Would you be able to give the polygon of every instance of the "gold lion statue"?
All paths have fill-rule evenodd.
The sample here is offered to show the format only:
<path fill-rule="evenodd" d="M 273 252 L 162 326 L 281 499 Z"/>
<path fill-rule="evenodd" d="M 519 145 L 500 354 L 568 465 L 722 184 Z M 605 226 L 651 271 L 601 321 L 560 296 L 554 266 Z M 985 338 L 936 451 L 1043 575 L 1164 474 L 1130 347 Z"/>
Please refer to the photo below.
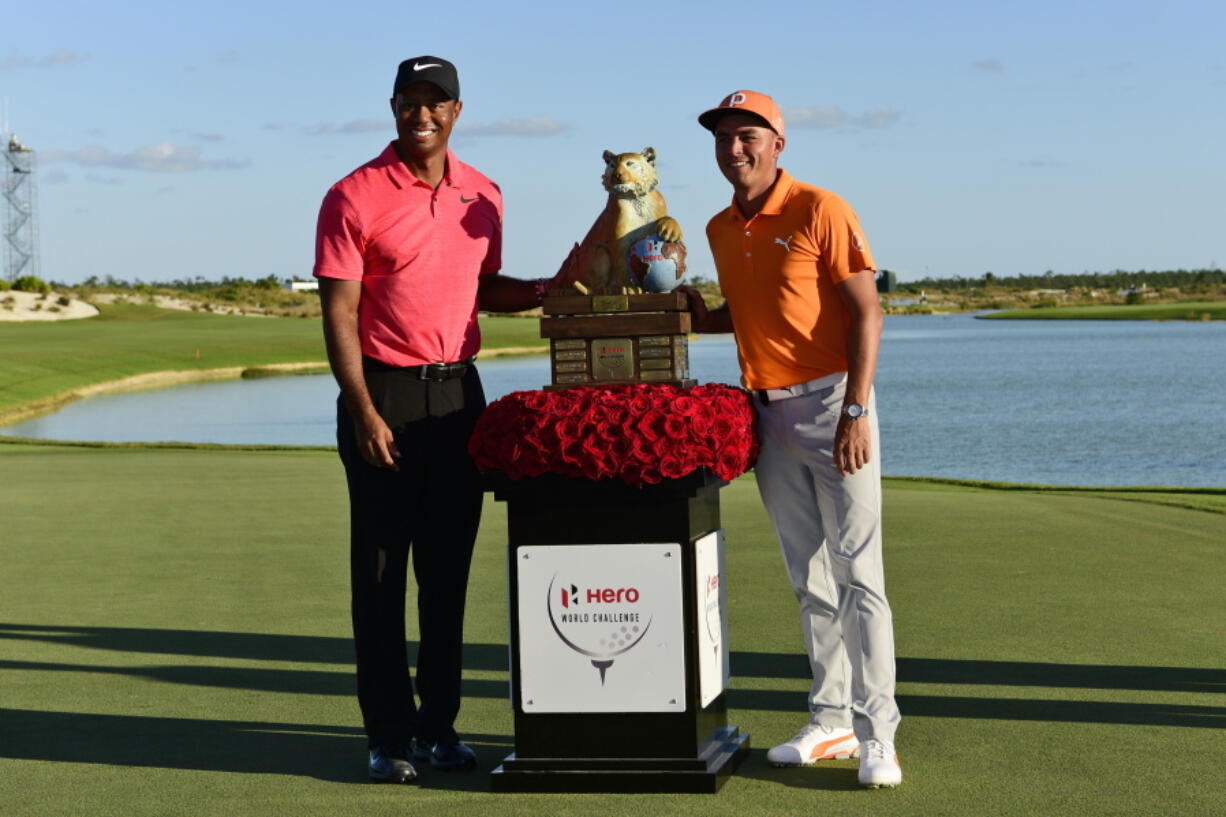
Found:
<path fill-rule="evenodd" d="M 608 194 L 606 205 L 568 261 L 569 269 L 563 281 L 582 293 L 605 294 L 671 290 L 685 273 L 685 253 L 680 225 L 668 213 L 664 197 L 657 189 L 659 181 L 655 166 L 656 153 L 652 147 L 645 147 L 641 153 L 603 153 L 605 165 L 601 183 Z"/>

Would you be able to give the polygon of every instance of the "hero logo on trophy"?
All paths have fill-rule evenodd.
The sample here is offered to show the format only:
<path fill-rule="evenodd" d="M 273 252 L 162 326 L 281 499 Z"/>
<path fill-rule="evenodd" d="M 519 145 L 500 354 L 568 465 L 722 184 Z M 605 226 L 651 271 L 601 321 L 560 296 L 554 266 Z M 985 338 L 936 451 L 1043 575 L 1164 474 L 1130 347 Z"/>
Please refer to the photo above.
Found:
<path fill-rule="evenodd" d="M 560 601 L 564 611 L 556 611 L 553 605 L 555 574 L 546 594 L 548 616 L 554 631 L 566 646 L 589 659 L 599 673 L 602 686 L 605 681 L 607 672 L 616 658 L 632 649 L 646 636 L 652 622 L 651 613 L 644 619 L 636 607 L 642 596 L 637 588 L 618 588 L 586 589 L 582 596 L 576 584 L 560 588 Z M 607 609 L 594 612 L 580 612 L 571 609 L 594 601 Z"/>
<path fill-rule="evenodd" d="M 646 146 L 641 153 L 603 153 L 605 165 L 602 182 L 607 194 L 606 204 L 573 255 L 563 288 L 545 299 L 540 335 L 551 340 L 551 390 L 586 385 L 608 385 L 650 382 L 690 387 L 687 337 L 691 326 L 685 295 L 673 291 L 686 271 L 686 252 L 679 223 L 669 215 L 663 195 L 659 192 L 654 149 Z"/>

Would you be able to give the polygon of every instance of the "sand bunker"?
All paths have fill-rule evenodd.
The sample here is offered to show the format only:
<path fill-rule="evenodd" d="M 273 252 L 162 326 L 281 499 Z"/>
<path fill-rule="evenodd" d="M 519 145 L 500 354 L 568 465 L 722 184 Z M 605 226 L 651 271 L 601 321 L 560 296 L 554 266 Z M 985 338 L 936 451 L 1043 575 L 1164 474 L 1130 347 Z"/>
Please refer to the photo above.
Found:
<path fill-rule="evenodd" d="M 93 305 L 72 297 L 55 293 L 44 294 L 9 290 L 0 292 L 0 321 L 49 321 L 88 318 L 99 314 L 99 310 Z"/>

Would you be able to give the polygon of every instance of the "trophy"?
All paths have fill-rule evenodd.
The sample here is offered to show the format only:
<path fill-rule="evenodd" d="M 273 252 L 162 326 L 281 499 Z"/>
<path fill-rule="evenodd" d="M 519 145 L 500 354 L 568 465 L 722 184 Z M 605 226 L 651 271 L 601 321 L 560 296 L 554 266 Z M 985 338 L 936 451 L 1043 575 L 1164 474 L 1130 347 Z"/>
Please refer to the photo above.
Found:
<path fill-rule="evenodd" d="M 688 334 L 691 329 L 687 298 L 673 291 L 685 273 L 686 252 L 679 223 L 668 215 L 666 203 L 658 188 L 654 149 L 648 146 L 640 153 L 603 153 L 605 168 L 601 181 L 608 194 L 606 205 L 575 252 L 563 287 L 544 299 L 541 337 L 550 339 L 552 383 L 545 390 L 556 390 L 579 386 L 655 383 L 686 387 L 694 385 L 688 369 Z"/>

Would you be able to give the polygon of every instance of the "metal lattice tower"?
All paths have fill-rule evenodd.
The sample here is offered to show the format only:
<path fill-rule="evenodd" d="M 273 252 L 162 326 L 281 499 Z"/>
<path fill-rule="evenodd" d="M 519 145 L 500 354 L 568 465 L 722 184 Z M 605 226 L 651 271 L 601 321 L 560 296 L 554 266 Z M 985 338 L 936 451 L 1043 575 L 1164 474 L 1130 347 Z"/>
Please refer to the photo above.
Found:
<path fill-rule="evenodd" d="M 37 152 L 19 142 L 15 134 L 10 133 L 4 155 L 3 205 L 5 213 L 3 238 L 5 258 L 5 274 L 10 282 L 23 275 L 39 275 L 37 215 Z"/>

